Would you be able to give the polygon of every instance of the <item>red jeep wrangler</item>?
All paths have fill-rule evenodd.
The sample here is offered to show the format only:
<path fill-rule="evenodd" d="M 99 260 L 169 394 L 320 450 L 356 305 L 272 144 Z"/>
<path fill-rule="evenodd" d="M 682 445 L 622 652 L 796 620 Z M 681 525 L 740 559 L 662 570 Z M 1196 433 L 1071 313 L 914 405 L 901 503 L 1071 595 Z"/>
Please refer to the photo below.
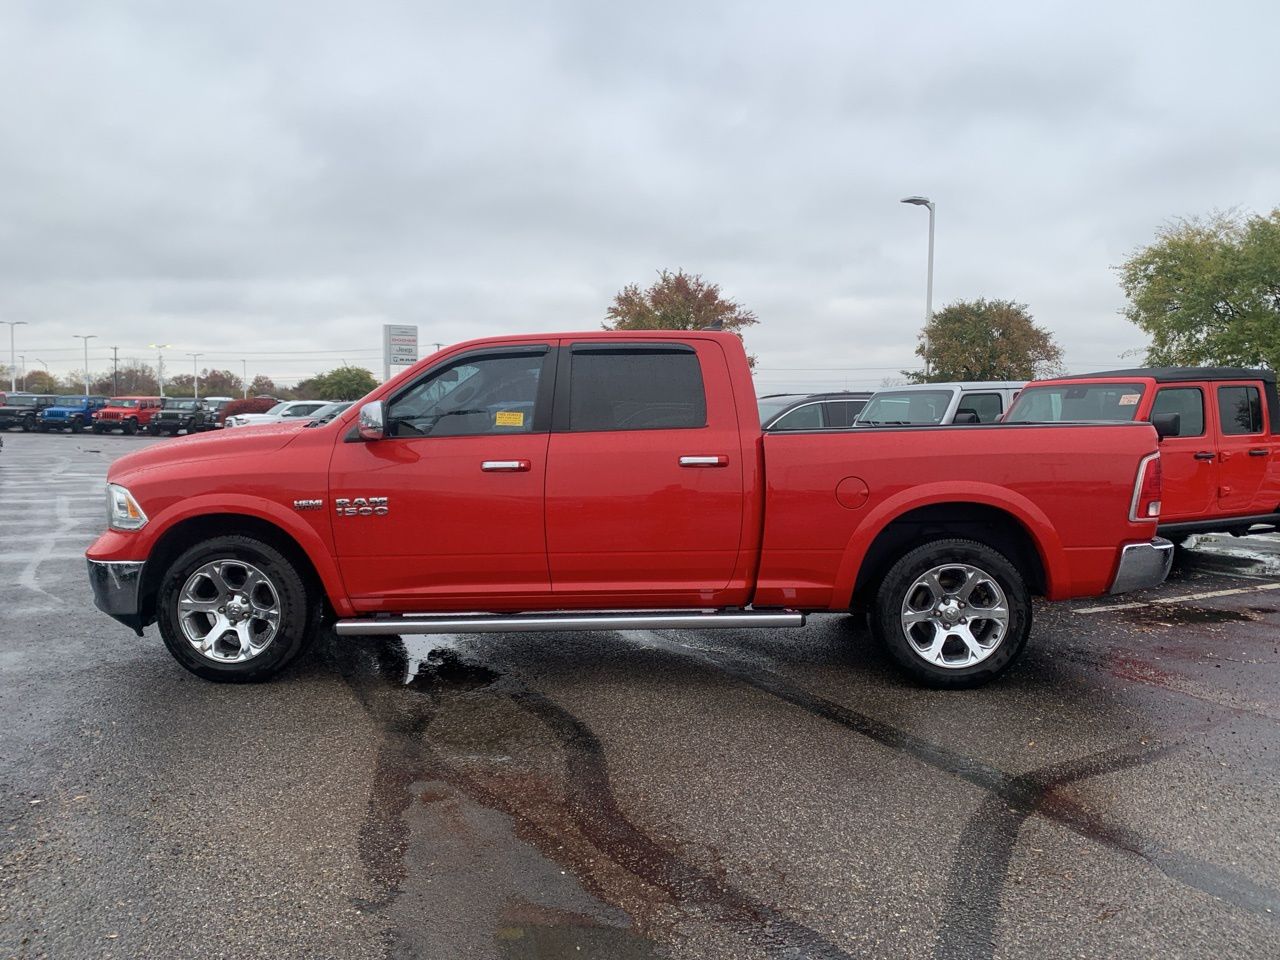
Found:
<path fill-rule="evenodd" d="M 134 434 L 149 427 L 153 417 L 157 415 L 162 407 L 163 400 L 159 397 L 116 397 L 110 399 L 106 405 L 93 415 L 92 432 L 102 434 L 118 429 L 127 434 Z"/>
<path fill-rule="evenodd" d="M 1120 370 L 1031 383 L 1023 390 L 1004 420 L 1008 423 L 1115 421 L 1153 421 L 1163 438 L 1161 446 L 1164 492 L 1159 533 L 1177 542 L 1194 533 L 1227 532 L 1238 535 L 1280 528 L 1280 407 L 1273 370 L 1214 367 L 1179 367 Z"/>

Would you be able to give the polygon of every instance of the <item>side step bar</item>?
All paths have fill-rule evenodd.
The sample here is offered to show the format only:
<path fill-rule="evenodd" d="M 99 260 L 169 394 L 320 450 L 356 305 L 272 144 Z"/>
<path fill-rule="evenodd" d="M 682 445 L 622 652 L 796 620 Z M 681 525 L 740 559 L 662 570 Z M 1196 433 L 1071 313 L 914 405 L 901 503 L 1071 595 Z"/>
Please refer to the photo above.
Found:
<path fill-rule="evenodd" d="M 715 612 L 702 610 L 682 611 L 638 611 L 571 612 L 515 614 L 419 615 L 339 620 L 334 627 L 338 636 L 523 632 L 554 632 L 656 629 L 705 629 L 783 627 L 799 627 L 805 624 L 805 614 L 791 610 Z"/>

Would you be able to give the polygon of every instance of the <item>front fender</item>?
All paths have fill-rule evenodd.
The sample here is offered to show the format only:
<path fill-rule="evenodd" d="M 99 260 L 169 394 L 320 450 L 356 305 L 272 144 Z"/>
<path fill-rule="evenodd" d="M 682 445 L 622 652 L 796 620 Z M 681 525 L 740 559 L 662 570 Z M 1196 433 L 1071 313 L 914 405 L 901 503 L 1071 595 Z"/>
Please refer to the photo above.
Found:
<path fill-rule="evenodd" d="M 196 496 L 178 500 L 160 510 L 141 531 L 133 532 L 106 531 L 87 551 L 86 556 L 93 560 L 144 560 L 151 555 L 160 539 L 177 524 L 189 519 L 216 514 L 232 514 L 255 518 L 269 523 L 285 532 L 298 544 L 313 566 L 335 611 L 341 616 L 353 616 L 355 612 L 346 593 L 338 567 L 330 545 L 316 528 L 300 515 L 271 500 L 246 494 L 217 493 Z M 327 514 L 314 515 L 317 522 L 327 521 Z"/>
<path fill-rule="evenodd" d="M 1012 516 L 1026 529 L 1040 557 L 1045 573 L 1047 594 L 1054 597 L 1067 587 L 1070 577 L 1066 554 L 1057 531 L 1045 513 L 1028 498 L 1006 487 L 974 481 L 958 481 L 922 485 L 909 488 L 889 497 L 875 506 L 855 529 L 844 552 L 838 569 L 833 597 L 852 597 L 861 564 L 875 540 L 889 524 L 917 508 L 947 503 L 976 504 L 996 508 Z"/>

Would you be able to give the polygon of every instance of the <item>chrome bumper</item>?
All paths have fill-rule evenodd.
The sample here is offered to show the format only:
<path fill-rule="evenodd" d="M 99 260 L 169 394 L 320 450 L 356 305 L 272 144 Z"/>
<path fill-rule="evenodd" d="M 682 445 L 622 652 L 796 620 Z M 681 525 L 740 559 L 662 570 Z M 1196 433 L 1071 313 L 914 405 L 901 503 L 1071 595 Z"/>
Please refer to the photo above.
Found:
<path fill-rule="evenodd" d="M 140 590 L 144 562 L 116 561 L 97 561 L 86 558 L 90 582 L 93 592 L 95 605 L 102 611 L 134 630 L 142 637 L 142 618 Z"/>
<path fill-rule="evenodd" d="M 1174 554 L 1174 544 L 1163 538 L 1157 537 L 1146 543 L 1129 544 L 1123 547 L 1117 572 L 1109 591 L 1112 595 L 1156 586 L 1162 583 L 1169 574 Z"/>

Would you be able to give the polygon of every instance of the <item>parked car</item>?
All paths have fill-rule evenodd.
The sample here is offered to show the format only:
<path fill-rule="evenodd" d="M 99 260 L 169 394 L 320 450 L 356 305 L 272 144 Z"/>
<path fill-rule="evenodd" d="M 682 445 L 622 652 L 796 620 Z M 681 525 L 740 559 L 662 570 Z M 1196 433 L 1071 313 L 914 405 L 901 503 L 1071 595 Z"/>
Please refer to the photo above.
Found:
<path fill-rule="evenodd" d="M 73 433 L 78 433 L 92 424 L 93 414 L 104 406 L 108 398 L 104 396 L 67 395 L 56 397 L 54 403 L 40 411 L 37 418 L 37 429 L 41 432 L 68 430 Z"/>
<path fill-rule="evenodd" d="M 596 332 L 472 340 L 427 357 L 327 423 L 299 430 L 283 422 L 148 447 L 113 462 L 108 475 L 109 529 L 86 552 L 96 605 L 135 631 L 156 622 L 168 649 L 185 668 L 212 681 L 260 681 L 277 673 L 306 647 L 331 609 L 338 636 L 477 632 L 800 626 L 807 611 L 868 610 L 875 634 L 913 677 L 939 687 L 973 686 L 998 676 L 1020 657 L 1029 633 L 1034 593 L 1056 600 L 1156 586 L 1167 574 L 1173 545 L 1154 537 L 1161 493 L 1157 434 L 1149 423 L 937 428 L 922 445 L 914 428 L 761 434 L 748 359 L 736 335 L 709 331 Z"/>
<path fill-rule="evenodd" d="M 1161 513 L 1160 534 L 1180 540 L 1194 533 L 1227 532 L 1238 535 L 1280 529 L 1280 406 L 1273 370 L 1217 367 L 1174 367 L 1119 370 L 1030 383 L 1006 416 L 1008 423 L 1152 420 L 1164 436 L 1161 447 L 1165 497 Z"/>
<path fill-rule="evenodd" d="M 917 384 L 891 388 L 876 392 L 857 416 L 856 426 L 945 425 L 967 425 L 998 422 L 1025 382 L 994 381 Z"/>
<path fill-rule="evenodd" d="M 286 401 L 280 403 L 261 414 L 246 413 L 233 415 L 226 418 L 225 427 L 238 427 L 267 424 L 288 420 L 308 418 L 317 410 L 326 405 L 329 401 Z"/>
<path fill-rule="evenodd" d="M 237 398 L 221 396 L 211 396 L 203 399 L 207 409 L 207 415 L 210 429 L 222 428 L 222 424 L 220 416 L 222 409 Z"/>
<path fill-rule="evenodd" d="M 151 419 L 146 431 L 152 435 L 170 434 L 176 436 L 181 430 L 189 434 L 213 428 L 214 421 L 208 411 L 205 401 L 192 398 L 176 398 L 170 397 L 164 399 L 160 408 Z"/>
<path fill-rule="evenodd" d="M 0 430 L 7 430 L 19 426 L 23 432 L 30 432 L 36 429 L 40 412 L 55 402 L 57 398 L 51 395 L 23 394 L 14 392 L 7 394 L 4 404 L 0 406 Z"/>
<path fill-rule="evenodd" d="M 859 392 L 844 391 L 812 394 L 777 394 L 760 397 L 758 401 L 762 429 L 766 431 L 786 430 L 846 429 L 850 427 L 858 414 L 872 395 L 871 391 Z"/>
<path fill-rule="evenodd" d="M 108 400 L 106 405 L 93 415 L 93 432 L 99 434 L 108 433 L 118 429 L 127 434 L 134 434 L 149 427 L 153 417 L 160 411 L 163 398 L 157 397 L 116 397 Z"/>

